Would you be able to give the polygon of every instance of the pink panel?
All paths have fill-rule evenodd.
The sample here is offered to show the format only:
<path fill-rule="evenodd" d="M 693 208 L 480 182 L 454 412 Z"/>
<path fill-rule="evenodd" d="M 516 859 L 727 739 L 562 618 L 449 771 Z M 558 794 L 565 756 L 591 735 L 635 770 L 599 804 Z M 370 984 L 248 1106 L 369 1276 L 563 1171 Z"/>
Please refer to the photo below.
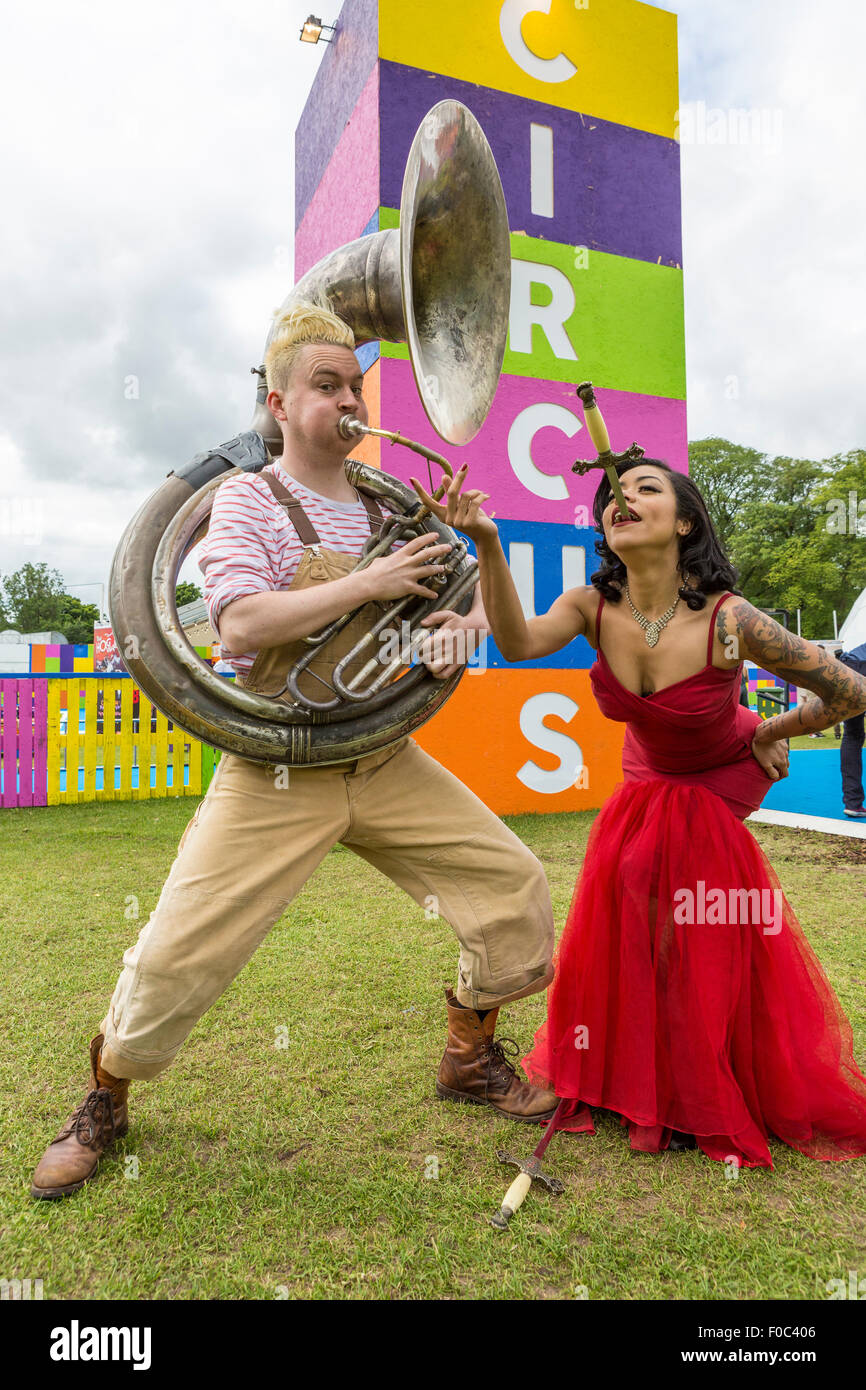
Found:
<path fill-rule="evenodd" d="M 484 506 L 499 518 L 574 524 L 577 505 L 588 507 L 591 526 L 591 503 L 600 479 L 600 469 L 581 477 L 570 471 L 575 458 L 595 458 L 573 385 L 502 375 L 494 402 L 484 427 L 468 447 L 460 449 L 445 447 L 428 421 L 421 404 L 409 362 L 390 358 L 381 361 L 381 415 L 383 427 L 395 430 L 444 454 L 455 466 L 468 461 L 470 485 L 491 493 L 491 500 Z M 662 458 L 679 472 L 688 473 L 686 402 L 599 389 L 596 398 L 606 421 L 614 450 L 621 451 L 636 440 L 649 455 Z M 522 411 L 541 402 L 567 408 L 581 421 L 581 429 L 570 439 L 559 427 L 542 427 L 532 442 L 532 459 L 539 472 L 563 479 L 569 496 L 558 501 L 540 497 L 521 482 L 509 461 L 508 439 L 513 424 Z M 407 483 L 412 473 L 426 486 L 426 464 L 404 449 L 383 445 L 381 467 Z M 440 474 L 434 467 L 434 482 Z"/>
<path fill-rule="evenodd" d="M 0 696 L 2 700 L 3 719 L 2 728 L 2 742 L 0 742 L 0 753 L 2 753 L 3 780 L 2 807 L 15 807 L 18 803 L 18 795 L 16 787 L 17 752 L 16 709 L 17 687 L 18 683 L 16 679 L 2 679 L 0 683 Z"/>
<path fill-rule="evenodd" d="M 33 688 L 35 684 L 45 684 L 28 680 L 22 680 L 18 686 L 19 704 L 19 742 L 18 763 L 20 779 L 19 806 L 32 806 L 34 802 L 32 786 L 32 760 L 34 737 L 32 710 Z"/>
<path fill-rule="evenodd" d="M 48 682 L 44 679 L 34 682 L 35 689 L 34 712 L 34 805 L 47 806 L 47 706 Z"/>
<path fill-rule="evenodd" d="M 379 203 L 378 63 L 373 69 L 295 236 L 295 277 L 296 281 L 327 252 L 361 235 Z"/>

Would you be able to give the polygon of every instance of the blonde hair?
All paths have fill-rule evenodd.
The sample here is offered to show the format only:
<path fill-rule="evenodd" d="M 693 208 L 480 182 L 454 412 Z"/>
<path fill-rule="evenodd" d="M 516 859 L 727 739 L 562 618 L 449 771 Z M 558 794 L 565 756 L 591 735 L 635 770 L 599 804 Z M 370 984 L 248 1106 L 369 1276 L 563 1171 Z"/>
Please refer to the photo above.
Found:
<path fill-rule="evenodd" d="M 278 309 L 275 314 L 274 336 L 267 349 L 264 361 L 268 390 L 285 390 L 300 349 L 305 345 L 323 343 L 338 345 L 354 350 L 355 344 L 354 334 L 347 324 L 333 312 L 328 301 L 323 299 L 317 303 L 312 301 L 299 303 L 283 314 Z"/>

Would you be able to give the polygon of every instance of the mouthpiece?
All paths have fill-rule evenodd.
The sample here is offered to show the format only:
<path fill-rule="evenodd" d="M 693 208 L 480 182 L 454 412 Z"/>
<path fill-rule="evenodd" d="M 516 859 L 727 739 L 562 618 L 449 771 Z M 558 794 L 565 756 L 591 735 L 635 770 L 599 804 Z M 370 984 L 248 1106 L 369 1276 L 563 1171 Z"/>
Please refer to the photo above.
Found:
<path fill-rule="evenodd" d="M 354 417 L 349 415 L 345 415 L 339 419 L 338 430 L 342 437 L 346 439 L 350 439 L 354 436 L 363 434 L 364 428 L 362 424 Z"/>

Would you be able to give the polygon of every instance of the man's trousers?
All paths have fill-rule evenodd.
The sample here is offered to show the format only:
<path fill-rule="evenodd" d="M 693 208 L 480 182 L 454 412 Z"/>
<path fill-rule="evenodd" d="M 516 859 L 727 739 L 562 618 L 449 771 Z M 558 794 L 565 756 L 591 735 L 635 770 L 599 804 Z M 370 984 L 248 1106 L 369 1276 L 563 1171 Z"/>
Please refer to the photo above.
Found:
<path fill-rule="evenodd" d="M 544 989 L 552 978 L 553 924 L 548 885 L 538 859 L 465 785 L 409 739 L 348 764 L 278 770 L 224 753 L 207 793 L 185 831 L 156 908 L 123 959 L 123 969 L 101 1028 L 105 1036 L 100 1065 L 114 1076 L 147 1079 L 167 1068 L 193 1027 L 243 967 L 332 846 L 341 842 L 388 876 L 419 904 L 448 920 L 460 942 L 456 996 L 467 1007 L 485 1009 Z"/>

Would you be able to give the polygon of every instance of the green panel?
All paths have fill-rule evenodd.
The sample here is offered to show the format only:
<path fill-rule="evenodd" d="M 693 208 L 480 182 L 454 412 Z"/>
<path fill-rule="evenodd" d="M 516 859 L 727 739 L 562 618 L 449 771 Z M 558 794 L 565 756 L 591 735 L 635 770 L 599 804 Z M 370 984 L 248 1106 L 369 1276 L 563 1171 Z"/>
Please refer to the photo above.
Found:
<path fill-rule="evenodd" d="M 575 294 L 575 308 L 564 328 L 579 358 L 576 362 L 555 356 L 540 325 L 533 325 L 532 354 L 506 350 L 503 373 L 566 383 L 590 380 L 599 387 L 680 400 L 685 400 L 685 368 L 682 270 L 516 234 L 511 237 L 513 259 L 551 265 L 567 277 Z M 399 226 L 399 215 L 395 209 L 380 209 L 380 228 Z M 407 359 L 406 346 L 382 342 L 382 356 Z M 546 284 L 533 285 L 532 302 L 541 305 L 550 302 L 551 292 Z"/>

